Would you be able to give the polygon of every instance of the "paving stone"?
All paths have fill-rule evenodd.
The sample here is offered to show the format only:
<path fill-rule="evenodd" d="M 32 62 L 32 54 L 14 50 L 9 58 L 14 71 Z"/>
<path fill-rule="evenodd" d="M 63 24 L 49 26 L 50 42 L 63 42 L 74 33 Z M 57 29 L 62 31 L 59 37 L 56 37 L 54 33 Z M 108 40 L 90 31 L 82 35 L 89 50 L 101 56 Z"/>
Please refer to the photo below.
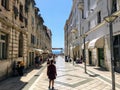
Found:
<path fill-rule="evenodd" d="M 64 62 L 64 58 L 62 57 L 58 57 L 56 60 L 57 73 L 58 75 L 56 80 L 55 81 L 55 90 L 111 90 L 112 87 L 110 81 L 111 83 L 111 72 L 109 71 L 100 71 L 98 68 L 100 67 L 91 66 L 87 66 L 87 74 L 84 73 L 84 63 L 82 64 L 78 64 L 73 66 L 72 63 L 66 62 Z M 48 90 L 48 83 L 49 81 L 46 73 L 47 67 L 46 69 L 46 64 L 45 62 L 42 68 L 43 69 L 34 69 L 30 72 L 24 76 L 22 77 L 11 78 L 4 81 L 0 83 L 0 90 L 21 90 L 22 87 L 22 90 Z M 120 90 L 119 85 L 120 87 L 120 81 L 119 83 L 120 78 L 120 74 L 116 73 L 115 74 L 116 85 L 116 90 Z"/>

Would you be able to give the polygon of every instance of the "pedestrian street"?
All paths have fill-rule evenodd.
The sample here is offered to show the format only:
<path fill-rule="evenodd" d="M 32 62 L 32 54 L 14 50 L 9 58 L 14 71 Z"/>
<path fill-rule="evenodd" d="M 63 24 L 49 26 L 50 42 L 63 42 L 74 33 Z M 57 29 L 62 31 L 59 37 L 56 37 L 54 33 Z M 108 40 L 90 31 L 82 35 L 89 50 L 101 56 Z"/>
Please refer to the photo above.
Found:
<path fill-rule="evenodd" d="M 89 72 L 86 75 L 84 72 L 84 68 L 81 68 L 81 64 L 76 64 L 73 66 L 72 62 L 70 63 L 71 62 L 66 62 L 64 61 L 64 57 L 58 56 L 56 59 L 57 76 L 57 79 L 56 77 L 54 88 L 55 86 L 55 90 L 112 90 L 111 84 L 110 84 L 103 80 L 98 77 L 100 75 L 93 75 L 93 74 Z M 35 82 L 28 86 L 27 89 L 22 89 L 25 90 L 49 90 L 48 88 L 49 82 L 47 77 L 46 70 L 48 68 L 45 68 L 42 72 L 42 73 L 35 76 L 39 76 L 38 77 Z M 116 88 L 116 90 L 120 90 L 120 89 Z"/>

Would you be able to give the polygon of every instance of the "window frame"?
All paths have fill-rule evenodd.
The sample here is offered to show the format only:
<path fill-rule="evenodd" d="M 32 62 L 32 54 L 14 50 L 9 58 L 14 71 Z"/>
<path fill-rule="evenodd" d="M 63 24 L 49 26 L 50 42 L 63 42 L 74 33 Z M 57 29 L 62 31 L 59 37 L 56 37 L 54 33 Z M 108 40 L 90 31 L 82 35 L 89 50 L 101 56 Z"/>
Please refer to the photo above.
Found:
<path fill-rule="evenodd" d="M 97 24 L 100 24 L 101 22 L 101 11 L 98 11 L 97 14 Z"/>
<path fill-rule="evenodd" d="M 0 32 L 0 60 L 2 60 L 7 59 L 8 55 L 8 34 L 7 34 Z M 5 40 L 2 39 L 2 35 L 5 36 Z"/>
<path fill-rule="evenodd" d="M 23 47 L 24 49 L 23 42 L 23 34 L 21 32 L 19 35 L 19 40 L 18 53 L 18 57 L 23 57 L 23 51 L 24 53 Z"/>
<path fill-rule="evenodd" d="M 9 8 L 9 0 L 1 0 L 1 6 L 3 6 L 6 10 L 10 11 Z"/>

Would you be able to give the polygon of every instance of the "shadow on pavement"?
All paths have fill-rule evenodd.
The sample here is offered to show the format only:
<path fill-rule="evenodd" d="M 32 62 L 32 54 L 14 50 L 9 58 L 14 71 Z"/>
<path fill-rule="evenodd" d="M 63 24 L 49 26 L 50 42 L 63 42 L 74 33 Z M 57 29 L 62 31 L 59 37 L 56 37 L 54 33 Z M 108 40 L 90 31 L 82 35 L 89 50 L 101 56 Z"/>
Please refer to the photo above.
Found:
<path fill-rule="evenodd" d="M 24 87 L 27 83 L 28 82 L 24 82 L 19 79 L 22 77 L 18 76 L 16 77 L 12 77 L 0 82 L 0 90 L 21 90 L 23 86 Z"/>
<path fill-rule="evenodd" d="M 43 66 L 42 65 L 38 67 L 32 66 L 31 68 L 25 69 L 24 73 L 24 77 L 25 76 L 33 70 L 42 68 Z"/>
<path fill-rule="evenodd" d="M 38 67 L 33 68 L 35 69 L 39 69 L 43 67 L 42 65 Z"/>
<path fill-rule="evenodd" d="M 0 90 L 20 90 L 29 82 L 25 82 L 21 80 L 22 76 L 20 76 L 17 74 L 16 74 L 12 76 L 7 78 L 7 79 L 2 80 L 1 82 L 0 80 Z M 29 68 L 24 70 L 24 74 L 23 77 L 27 76 L 29 72 L 30 73 L 32 70 L 36 69 L 40 69 L 42 66 L 36 68 L 33 66 L 32 66 Z"/>
<path fill-rule="evenodd" d="M 87 74 L 91 77 L 96 77 L 101 75 L 98 74 L 93 74 L 95 75 L 89 74 Z"/>
<path fill-rule="evenodd" d="M 91 77 L 95 77 L 100 76 L 99 74 L 95 74 L 85 73 L 87 74 Z"/>
<path fill-rule="evenodd" d="M 95 68 L 94 69 L 101 71 L 109 71 L 107 69 L 99 67 Z"/>
<path fill-rule="evenodd" d="M 59 90 L 57 89 L 47 89 L 50 90 Z"/>

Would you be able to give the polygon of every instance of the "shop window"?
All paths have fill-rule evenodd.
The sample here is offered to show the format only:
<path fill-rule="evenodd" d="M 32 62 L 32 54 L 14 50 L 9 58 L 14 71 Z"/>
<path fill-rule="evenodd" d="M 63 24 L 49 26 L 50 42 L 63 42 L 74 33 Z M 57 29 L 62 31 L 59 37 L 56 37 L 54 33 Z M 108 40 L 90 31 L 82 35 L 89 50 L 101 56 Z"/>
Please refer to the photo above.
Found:
<path fill-rule="evenodd" d="M 114 47 L 114 53 L 115 61 L 118 61 L 120 57 L 119 54 L 120 54 L 119 47 Z"/>
<path fill-rule="evenodd" d="M 116 46 L 114 45 L 119 45 L 119 36 L 115 36 L 114 39 L 113 45 Z"/>
<path fill-rule="evenodd" d="M 21 57 L 23 56 L 23 40 L 24 42 L 23 38 L 23 34 L 21 33 L 20 32 L 19 39 L 19 45 L 18 52 L 18 56 Z"/>
<path fill-rule="evenodd" d="M 7 51 L 8 39 L 8 35 L 0 32 L 0 59 L 6 59 L 7 57 Z"/>
<path fill-rule="evenodd" d="M 113 46 L 114 56 L 115 64 L 114 62 L 115 66 L 115 69 L 118 67 L 120 68 L 120 66 L 116 63 L 120 63 L 120 35 L 115 35 L 117 36 L 114 36 L 113 42 Z M 118 71 L 118 70 L 114 70 L 117 71 Z"/>

